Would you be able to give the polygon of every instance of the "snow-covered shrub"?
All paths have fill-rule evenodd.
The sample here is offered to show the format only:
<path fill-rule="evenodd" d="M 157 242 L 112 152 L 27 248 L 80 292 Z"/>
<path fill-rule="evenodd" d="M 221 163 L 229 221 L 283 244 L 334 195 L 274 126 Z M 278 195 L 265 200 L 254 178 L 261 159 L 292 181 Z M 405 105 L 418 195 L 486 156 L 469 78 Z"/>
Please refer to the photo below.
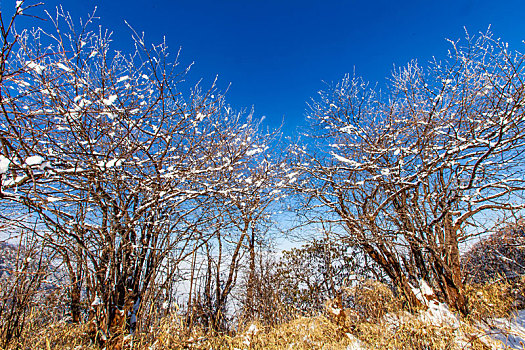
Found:
<path fill-rule="evenodd" d="M 248 113 L 233 111 L 213 83 L 209 88 L 181 86 L 187 69 L 178 68 L 177 55 L 171 56 L 165 42 L 153 45 L 147 43 L 143 36 L 133 31 L 131 52 L 115 50 L 111 33 L 97 26 L 94 14 L 78 23 L 61 7 L 38 27 L 4 35 L 2 61 L 0 98 L 3 110 L 0 118 L 0 133 L 3 148 L 0 157 L 0 199 L 24 207 L 32 213 L 32 220 L 45 224 L 52 234 L 47 237 L 65 267 L 72 319 L 80 323 L 94 300 L 100 300 L 101 315 L 95 315 L 101 332 L 111 333 L 111 322 L 122 312 L 126 313 L 125 332 L 131 332 L 151 322 L 146 315 L 163 303 L 155 300 L 157 294 L 172 299 L 174 281 L 180 279 L 180 266 L 197 250 L 219 245 L 223 250 L 216 262 L 211 254 L 209 263 L 217 268 L 209 280 L 215 282 L 215 317 L 223 311 L 237 276 L 241 258 L 259 242 L 259 222 L 268 220 L 270 204 L 284 195 L 280 189 L 296 178 L 284 167 L 277 167 L 268 152 L 271 140 L 277 134 L 262 130 L 261 122 Z M 224 284 L 218 281 L 226 268 L 230 271 Z M 16 6 L 25 10 L 35 7 L 20 1 Z M 229 253 L 232 261 L 228 266 L 223 260 Z M 188 284 L 199 283 L 193 278 Z"/>

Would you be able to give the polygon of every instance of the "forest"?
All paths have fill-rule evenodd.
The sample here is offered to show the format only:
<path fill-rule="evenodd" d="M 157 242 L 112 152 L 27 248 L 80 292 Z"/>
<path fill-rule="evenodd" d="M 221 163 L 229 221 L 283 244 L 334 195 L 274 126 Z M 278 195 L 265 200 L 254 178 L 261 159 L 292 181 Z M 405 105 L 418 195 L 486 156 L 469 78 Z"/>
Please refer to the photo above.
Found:
<path fill-rule="evenodd" d="M 504 320 L 525 308 L 525 221 L 521 218 L 525 204 L 525 56 L 488 32 L 450 42 L 449 53 L 423 65 L 414 60 L 392 73 L 384 90 L 358 76 L 346 75 L 307 102 L 307 129 L 285 138 L 280 129 L 271 130 L 253 110 L 235 109 L 215 84 L 189 86 L 185 79 L 189 68 L 180 66 L 177 52 L 170 56 L 166 43 L 150 44 L 141 33 L 132 30 L 133 44 L 127 52 L 114 49 L 111 36 L 92 15 L 79 22 L 59 7 L 44 22 L 35 17 L 33 28 L 17 28 L 16 21 L 40 7 L 17 1 L 13 16 L 1 12 L 0 99 L 0 348 L 11 349 L 461 349 L 499 349 L 510 334 L 502 333 Z"/>

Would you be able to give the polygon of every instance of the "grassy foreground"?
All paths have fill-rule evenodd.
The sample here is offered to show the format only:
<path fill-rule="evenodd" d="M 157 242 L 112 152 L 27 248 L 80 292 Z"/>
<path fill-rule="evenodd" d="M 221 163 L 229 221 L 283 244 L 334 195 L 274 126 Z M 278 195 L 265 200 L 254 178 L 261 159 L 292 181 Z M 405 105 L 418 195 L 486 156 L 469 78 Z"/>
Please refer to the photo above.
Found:
<path fill-rule="evenodd" d="M 442 304 L 435 303 L 424 309 L 408 311 L 404 308 L 401 300 L 396 299 L 386 287 L 373 281 L 360 291 L 359 298 L 354 298 L 352 308 L 342 310 L 329 305 L 324 315 L 308 317 L 295 317 L 289 321 L 271 326 L 255 322 L 244 324 L 235 332 L 219 334 L 211 334 L 198 327 L 188 330 L 180 316 L 173 314 L 160 320 L 157 325 L 132 337 L 121 335 L 112 339 L 103 346 L 107 349 L 230 349 L 234 350 L 249 349 L 344 349 L 348 350 L 371 349 L 503 349 L 507 348 L 503 343 L 490 336 L 496 321 L 511 317 L 516 310 L 516 289 L 505 283 L 494 283 L 481 286 L 471 286 L 468 291 L 470 298 L 471 315 L 466 319 L 461 319 Z M 89 324 L 78 325 L 60 322 L 43 327 L 34 324 L 29 320 L 28 326 L 20 339 L 10 344 L 9 349 L 100 349 L 104 347 L 95 345 L 89 335 Z"/>

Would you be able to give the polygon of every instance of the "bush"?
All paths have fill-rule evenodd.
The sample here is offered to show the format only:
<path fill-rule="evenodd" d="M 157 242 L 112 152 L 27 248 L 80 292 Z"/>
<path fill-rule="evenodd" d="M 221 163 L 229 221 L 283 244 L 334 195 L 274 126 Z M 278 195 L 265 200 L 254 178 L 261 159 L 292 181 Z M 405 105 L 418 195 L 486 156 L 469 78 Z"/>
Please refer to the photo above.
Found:
<path fill-rule="evenodd" d="M 514 287 L 509 283 L 503 280 L 497 282 L 482 284 L 478 284 L 468 285 L 466 292 L 468 296 L 470 313 L 469 316 L 478 320 L 484 320 L 492 318 L 505 318 L 510 316 L 515 309 L 515 297 L 512 292 Z"/>
<path fill-rule="evenodd" d="M 510 224 L 506 227 L 482 239 L 471 247 L 471 248 L 462 258 L 464 272 L 468 282 L 477 284 L 492 281 L 497 278 L 502 277 L 509 279 L 518 279 L 525 274 L 525 220 L 519 220 L 514 224 Z"/>
<path fill-rule="evenodd" d="M 362 321 L 376 322 L 388 313 L 400 310 L 401 306 L 400 300 L 396 297 L 392 291 L 387 285 L 377 281 L 371 280 L 365 280 L 353 287 L 347 289 L 345 293 L 348 302 L 348 306 L 355 312 L 361 322 Z"/>

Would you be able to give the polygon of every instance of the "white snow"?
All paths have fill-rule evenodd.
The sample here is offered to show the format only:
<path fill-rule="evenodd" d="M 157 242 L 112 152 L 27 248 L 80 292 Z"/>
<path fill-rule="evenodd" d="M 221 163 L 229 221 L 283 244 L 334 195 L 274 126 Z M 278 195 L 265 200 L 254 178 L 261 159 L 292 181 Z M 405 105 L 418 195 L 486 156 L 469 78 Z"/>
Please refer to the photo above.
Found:
<path fill-rule="evenodd" d="M 334 153 L 332 153 L 333 157 L 339 161 L 342 162 L 346 163 L 355 167 L 357 167 L 361 166 L 361 163 L 359 163 L 353 160 L 351 160 L 342 156 L 338 155 Z"/>
<path fill-rule="evenodd" d="M 16 7 L 17 14 L 23 14 L 23 11 L 21 7 L 23 3 L 23 0 L 21 1 L 20 0 L 16 1 L 15 9 Z"/>
<path fill-rule="evenodd" d="M 262 151 L 261 149 L 255 148 L 257 149 L 253 149 L 246 152 L 247 157 L 248 156 L 252 156 L 258 153 L 261 153 Z"/>
<path fill-rule="evenodd" d="M 256 325 L 257 324 L 251 324 L 247 331 L 248 334 L 252 334 L 254 335 L 258 333 L 259 331 Z"/>
<path fill-rule="evenodd" d="M 414 294 L 419 301 L 424 305 L 428 306 L 428 305 L 429 300 L 425 297 L 429 294 L 423 293 L 423 289 L 426 293 L 430 287 L 429 287 L 427 283 L 423 280 L 419 280 L 419 287 L 415 287 L 411 285 L 411 288 Z"/>
<path fill-rule="evenodd" d="M 33 70 L 38 74 L 40 75 L 45 69 L 45 67 L 37 63 L 32 61 L 29 61 L 25 63 L 29 68 Z"/>
<path fill-rule="evenodd" d="M 96 165 L 102 169 L 107 169 L 115 167 L 118 167 L 122 165 L 124 161 L 124 159 L 119 158 L 115 158 L 105 162 L 107 161 L 99 161 Z"/>
<path fill-rule="evenodd" d="M 50 162 L 48 161 L 44 161 L 46 162 L 41 163 L 38 168 L 40 170 L 44 170 L 42 171 L 53 169 Z"/>
<path fill-rule="evenodd" d="M 66 71 L 67 72 L 69 72 L 73 70 L 62 63 L 58 63 L 57 66 L 59 68 Z"/>
<path fill-rule="evenodd" d="M 353 125 L 349 124 L 351 125 L 348 125 L 340 129 L 340 132 L 345 133 L 349 133 L 353 130 L 354 130 L 358 129 Z"/>
<path fill-rule="evenodd" d="M 431 287 L 427 284 L 425 280 L 421 279 L 418 288 L 411 287 L 417 299 L 424 305 L 429 308 L 420 314 L 420 319 L 430 324 L 437 325 L 441 325 L 446 324 L 458 328 L 459 326 L 459 318 L 452 312 L 451 312 L 447 305 L 438 301 Z"/>
<path fill-rule="evenodd" d="M 422 294 L 426 296 L 433 296 L 434 294 L 434 293 L 431 287 L 427 284 L 425 280 L 421 280 L 420 283 L 420 289 Z"/>
<path fill-rule="evenodd" d="M 91 305 L 92 306 L 97 306 L 102 304 L 102 300 L 100 299 L 98 295 L 97 295 Z"/>
<path fill-rule="evenodd" d="M 500 341 L 508 347 L 512 349 L 523 349 L 523 344 L 525 344 L 525 310 L 519 310 L 511 319 L 499 318 L 495 319 L 490 322 L 490 328 L 485 330 L 492 338 Z"/>
<path fill-rule="evenodd" d="M 27 180 L 28 177 L 26 176 L 18 176 L 14 179 L 11 178 L 4 181 L 3 185 L 7 187 L 14 186 L 18 185 L 19 184 L 23 181 Z"/>
<path fill-rule="evenodd" d="M 113 104 L 116 100 L 117 99 L 117 95 L 112 95 L 107 98 L 109 99 L 103 99 L 102 101 L 104 105 L 109 106 Z"/>
<path fill-rule="evenodd" d="M 31 156 L 29 157 L 25 160 L 25 164 L 30 165 L 28 166 L 38 165 L 42 164 L 44 162 L 44 158 L 40 156 L 36 155 L 35 156 Z"/>
<path fill-rule="evenodd" d="M 7 158 L 2 155 L 0 155 L 0 174 L 4 174 L 8 171 L 11 161 Z"/>
<path fill-rule="evenodd" d="M 345 335 L 353 342 L 345 348 L 347 349 L 345 350 L 360 350 L 365 349 L 365 347 L 360 340 L 350 333 L 346 333 Z"/>
<path fill-rule="evenodd" d="M 113 159 L 111 160 L 106 163 L 106 167 L 109 168 L 114 167 L 112 166 L 116 166 L 115 165 L 118 160 L 117 159 Z"/>
<path fill-rule="evenodd" d="M 446 325 L 454 327 L 458 329 L 460 325 L 458 317 L 452 312 L 450 310 L 446 304 L 438 302 L 437 300 L 429 300 L 428 303 L 428 309 L 420 314 L 419 318 L 424 321 L 430 324 L 439 326 L 442 325 Z"/>
<path fill-rule="evenodd" d="M 206 116 L 205 114 L 201 113 L 197 113 L 196 119 L 198 120 L 196 121 L 202 121 Z"/>

